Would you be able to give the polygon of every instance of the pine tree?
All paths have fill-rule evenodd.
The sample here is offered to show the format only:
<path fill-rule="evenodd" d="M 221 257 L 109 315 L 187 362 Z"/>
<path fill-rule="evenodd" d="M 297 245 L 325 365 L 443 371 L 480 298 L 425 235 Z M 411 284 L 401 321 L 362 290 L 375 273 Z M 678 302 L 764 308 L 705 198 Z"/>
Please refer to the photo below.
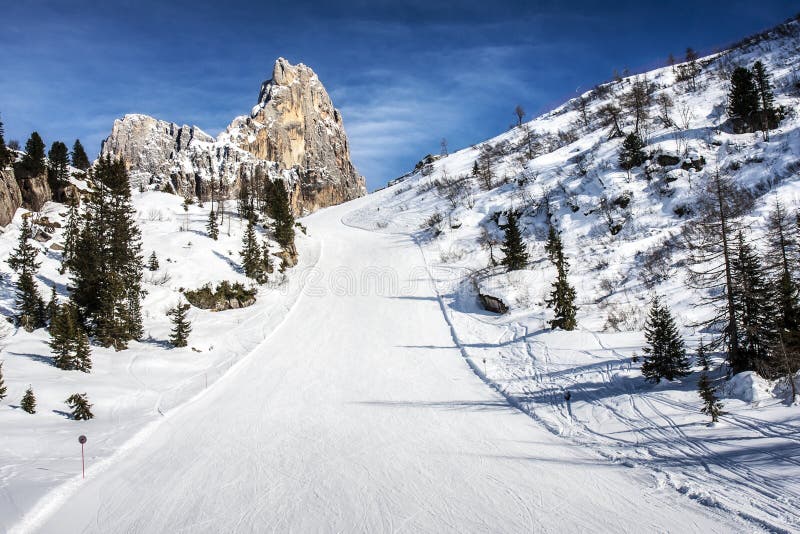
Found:
<path fill-rule="evenodd" d="M 91 348 L 88 336 L 83 328 L 77 325 L 76 330 L 74 361 L 74 369 L 86 373 L 90 373 L 92 368 L 91 352 Z"/>
<path fill-rule="evenodd" d="M 55 285 L 51 285 L 51 294 L 50 299 L 46 307 L 46 316 L 48 324 L 52 325 L 53 321 L 58 309 L 58 299 Z"/>
<path fill-rule="evenodd" d="M 80 394 L 77 393 L 70 396 L 65 402 L 69 407 L 71 411 L 71 418 L 74 420 L 91 420 L 94 416 L 91 411 L 92 405 L 88 403 L 88 401 L 86 393 Z"/>
<path fill-rule="evenodd" d="M 545 248 L 549 260 L 555 264 L 559 250 L 562 250 L 562 245 L 560 236 L 553 225 L 550 223 L 548 231 L 548 236 Z"/>
<path fill-rule="evenodd" d="M 183 347 L 187 346 L 188 337 L 192 329 L 190 323 L 187 318 L 188 311 L 190 308 L 190 304 L 178 304 L 167 312 L 169 317 L 170 315 L 173 326 L 170 339 L 170 343 L 175 347 Z"/>
<path fill-rule="evenodd" d="M 521 231 L 519 227 L 517 214 L 514 209 L 510 209 L 507 215 L 507 223 L 501 226 L 505 234 L 505 239 L 501 247 L 504 257 L 501 262 L 506 268 L 508 272 L 524 269 L 528 262 L 529 258 L 526 245 L 522 237 Z"/>
<path fill-rule="evenodd" d="M 48 154 L 48 181 L 52 191 L 55 192 L 69 183 L 69 170 L 68 147 L 62 142 L 56 141 L 52 144 Z"/>
<path fill-rule="evenodd" d="M 797 286 L 795 260 L 800 252 L 793 227 L 793 223 L 779 199 L 767 219 L 767 238 L 768 248 L 766 269 L 769 274 L 772 284 L 775 289 L 776 302 L 775 307 L 778 312 L 778 324 L 780 328 L 791 331 L 800 328 L 800 297 Z"/>
<path fill-rule="evenodd" d="M 735 373 L 746 369 L 741 356 L 739 324 L 736 311 L 736 296 L 737 288 L 734 284 L 732 261 L 736 253 L 736 234 L 742 227 L 741 218 L 753 206 L 753 197 L 749 192 L 736 186 L 729 178 L 716 174 L 709 181 L 702 185 L 705 189 L 694 204 L 698 214 L 696 218 L 684 227 L 684 240 L 690 253 L 687 263 L 689 271 L 688 281 L 691 288 L 705 291 L 699 303 L 709 305 L 716 313 L 703 325 L 707 328 L 720 332 L 706 348 L 720 348 L 727 349 L 727 359 Z"/>
<path fill-rule="evenodd" d="M 218 240 L 219 230 L 216 215 L 212 206 L 209 215 L 208 221 L 206 227 L 208 236 L 214 240 Z"/>
<path fill-rule="evenodd" d="M 4 399 L 7 395 L 7 387 L 5 386 L 3 372 L 3 363 L 5 362 L 0 361 L 0 400 Z"/>
<path fill-rule="evenodd" d="M 737 133 L 743 133 L 750 130 L 757 120 L 760 107 L 758 92 L 752 72 L 744 67 L 737 67 L 733 72 L 731 78 L 731 88 L 728 97 L 728 113 L 734 124 L 734 131 Z"/>
<path fill-rule="evenodd" d="M 32 388 L 29 386 L 26 391 L 20 402 L 20 407 L 26 412 L 30 414 L 36 414 L 36 400 Z"/>
<path fill-rule="evenodd" d="M 628 134 L 623 142 L 619 157 L 619 163 L 621 168 L 628 170 L 641 165 L 645 162 L 647 157 L 643 149 L 645 145 L 638 133 L 634 132 Z"/>
<path fill-rule="evenodd" d="M 552 251 L 553 262 L 557 271 L 557 277 L 553 284 L 551 293 L 549 299 L 546 299 L 547 306 L 554 309 L 554 318 L 549 322 L 551 329 L 559 328 L 568 331 L 572 331 L 577 327 L 576 314 L 578 309 L 575 304 L 576 294 L 574 287 L 570 285 L 567 277 L 569 265 L 564 256 L 562 243 L 560 238 L 553 242 Z"/>
<path fill-rule="evenodd" d="M 75 358 L 74 353 L 76 342 L 77 327 L 74 309 L 70 304 L 62 304 L 58 308 L 54 316 L 50 329 L 51 339 L 48 343 L 51 349 L 53 356 L 53 362 L 55 366 L 63 370 L 71 370 L 75 368 Z"/>
<path fill-rule="evenodd" d="M 670 310 L 662 304 L 660 298 L 656 296 L 652 299 L 651 307 L 644 328 L 645 336 L 648 346 L 642 349 L 645 355 L 642 367 L 642 373 L 647 381 L 657 383 L 663 378 L 670 380 L 688 375 L 690 371 L 689 361 L 687 359 L 683 341 Z"/>
<path fill-rule="evenodd" d="M 706 373 L 703 373 L 698 383 L 698 393 L 703 402 L 703 406 L 701 409 L 701 413 L 708 415 L 711 417 L 713 423 L 717 422 L 719 418 L 724 412 L 722 411 L 723 405 L 716 396 L 716 389 L 711 385 Z"/>
<path fill-rule="evenodd" d="M 740 336 L 739 344 L 741 351 L 740 363 L 734 371 L 753 370 L 764 376 L 769 377 L 769 361 L 771 357 L 771 348 L 777 338 L 775 326 L 775 311 L 773 307 L 774 299 L 772 288 L 763 269 L 760 261 L 752 247 L 745 240 L 741 230 L 738 234 L 738 243 L 737 252 L 732 261 L 733 273 L 733 282 L 736 289 L 734 296 L 734 303 L 738 325 L 737 330 Z"/>
<path fill-rule="evenodd" d="M 696 357 L 697 363 L 701 366 L 703 371 L 710 371 L 710 361 L 705 347 L 702 338 L 696 352 Z"/>
<path fill-rule="evenodd" d="M 756 61 L 753 67 L 753 75 L 759 98 L 761 127 L 764 132 L 764 139 L 769 141 L 769 129 L 777 127 L 779 120 L 774 103 L 775 101 L 769 74 L 761 61 Z"/>
<path fill-rule="evenodd" d="M 12 253 L 8 261 L 11 268 L 17 273 L 18 277 L 16 284 L 16 304 L 18 311 L 18 323 L 29 332 L 45 325 L 44 303 L 39 294 L 34 277 L 40 265 L 36 260 L 38 249 L 31 243 L 32 235 L 32 229 L 28 217 L 23 217 L 18 246 Z"/>
<path fill-rule="evenodd" d="M 159 268 L 159 263 L 155 251 L 152 251 L 152 252 L 148 260 L 147 266 L 148 270 L 153 271 L 157 271 Z"/>
<path fill-rule="evenodd" d="M 294 218 L 291 211 L 288 194 L 282 179 L 278 179 L 274 183 L 271 189 L 271 197 L 268 201 L 268 211 L 270 216 L 274 221 L 275 235 L 275 239 L 285 251 L 292 255 L 296 255 L 295 244 L 295 237 Z"/>
<path fill-rule="evenodd" d="M 106 157 L 100 159 L 91 173 L 96 188 L 87 199 L 83 225 L 72 264 L 72 299 L 78 307 L 82 319 L 103 346 L 113 346 L 118 350 L 124 349 L 130 339 L 138 339 L 142 335 L 140 302 L 141 298 L 142 261 L 140 232 L 135 223 L 129 180 L 124 162 Z"/>
<path fill-rule="evenodd" d="M 90 166 L 90 162 L 88 157 L 79 139 L 77 139 L 74 143 L 71 156 L 72 162 L 72 166 L 79 169 L 84 172 L 88 170 Z"/>
<path fill-rule="evenodd" d="M 264 279 L 262 283 L 266 283 L 267 279 L 267 274 L 272 273 L 274 269 L 272 260 L 270 254 L 269 245 L 266 239 L 265 239 L 262 246 L 262 267 L 264 274 Z"/>
<path fill-rule="evenodd" d="M 62 274 L 66 272 L 74 258 L 76 251 L 78 240 L 81 232 L 80 219 L 80 215 L 76 202 L 72 202 L 69 209 L 67 222 L 64 233 L 64 238 L 62 256 L 62 265 L 60 271 Z"/>
<path fill-rule="evenodd" d="M 44 172 L 46 168 L 45 159 L 45 145 L 38 133 L 34 131 L 26 143 L 25 148 L 25 152 L 20 163 L 20 168 L 29 176 L 35 176 Z"/>
<path fill-rule="evenodd" d="M 243 245 L 240 254 L 242 258 L 242 265 L 245 275 L 250 278 L 257 280 L 261 278 L 263 270 L 262 253 L 261 247 L 259 246 L 256 234 L 255 225 L 252 220 L 248 220 L 248 225 L 243 240 Z"/>

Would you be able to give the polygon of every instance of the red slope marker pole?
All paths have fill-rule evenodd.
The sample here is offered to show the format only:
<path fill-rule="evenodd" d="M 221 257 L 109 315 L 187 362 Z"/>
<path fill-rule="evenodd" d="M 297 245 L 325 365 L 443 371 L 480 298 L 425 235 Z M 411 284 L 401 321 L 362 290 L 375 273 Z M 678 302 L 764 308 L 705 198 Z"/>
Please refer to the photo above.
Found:
<path fill-rule="evenodd" d="M 86 436 L 82 435 L 80 436 L 79 436 L 78 440 L 81 445 L 82 465 L 82 478 L 85 479 L 85 465 L 84 444 L 85 444 L 87 440 Z"/>

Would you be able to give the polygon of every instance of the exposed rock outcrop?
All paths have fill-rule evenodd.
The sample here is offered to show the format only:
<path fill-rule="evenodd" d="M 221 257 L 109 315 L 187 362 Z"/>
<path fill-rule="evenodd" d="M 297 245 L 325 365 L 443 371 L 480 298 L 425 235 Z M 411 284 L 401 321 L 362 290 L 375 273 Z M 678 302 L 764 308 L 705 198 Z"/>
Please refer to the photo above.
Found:
<path fill-rule="evenodd" d="M 229 197 L 235 196 L 241 184 L 257 175 L 285 179 L 290 186 L 291 201 L 295 214 L 301 214 L 358 197 L 366 193 L 363 177 L 358 174 L 350 159 L 349 146 L 341 116 L 314 72 L 304 64 L 292 65 L 280 57 L 275 63 L 271 79 L 262 84 L 257 104 L 249 115 L 238 117 L 215 139 L 196 127 L 182 126 L 143 115 L 128 115 L 115 121 L 111 134 L 103 143 L 101 156 L 123 157 L 129 166 L 133 183 L 161 184 L 180 194 L 191 194 L 206 200 L 210 195 L 212 179 L 216 190 Z"/>
<path fill-rule="evenodd" d="M 5 169 L 0 169 L 0 226 L 5 226 L 10 223 L 17 209 L 21 206 L 23 201 L 22 194 L 16 179 L 13 169 L 9 167 Z"/>
<path fill-rule="evenodd" d="M 33 211 L 39 211 L 45 203 L 53 199 L 53 195 L 48 181 L 47 172 L 46 170 L 38 174 L 30 175 L 19 172 L 17 180 L 22 196 L 22 206 Z"/>

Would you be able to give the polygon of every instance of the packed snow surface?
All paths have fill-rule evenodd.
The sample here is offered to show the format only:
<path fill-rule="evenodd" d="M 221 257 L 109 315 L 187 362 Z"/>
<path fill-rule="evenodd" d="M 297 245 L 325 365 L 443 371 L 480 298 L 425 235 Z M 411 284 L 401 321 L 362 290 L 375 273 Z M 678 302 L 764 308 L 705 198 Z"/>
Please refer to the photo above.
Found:
<path fill-rule="evenodd" d="M 281 324 L 264 342 L 199 397 L 168 414 L 142 436 L 105 461 L 89 467 L 85 481 L 76 476 L 42 499 L 16 527 L 19 531 L 60 532 L 354 532 L 440 532 L 629 531 L 728 532 L 752 527 L 717 508 L 704 506 L 666 486 L 648 471 L 616 464 L 583 447 L 565 441 L 513 407 L 469 368 L 429 278 L 421 251 L 409 236 L 374 233 L 346 226 L 339 219 L 361 201 L 323 211 L 306 219 L 312 239 L 321 244 L 320 259 L 306 278 L 305 288 Z M 61 468 L 77 474 L 75 461 Z"/>

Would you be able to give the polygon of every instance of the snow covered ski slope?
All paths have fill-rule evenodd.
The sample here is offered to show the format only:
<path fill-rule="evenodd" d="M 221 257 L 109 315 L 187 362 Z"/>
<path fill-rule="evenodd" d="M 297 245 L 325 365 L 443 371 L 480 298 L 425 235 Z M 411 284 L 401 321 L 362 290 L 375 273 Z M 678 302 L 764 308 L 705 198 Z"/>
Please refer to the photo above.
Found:
<path fill-rule="evenodd" d="M 308 273 L 306 289 L 280 327 L 255 351 L 197 399 L 167 414 L 149 437 L 115 457 L 99 472 L 88 469 L 86 481 L 73 480 L 46 496 L 15 528 L 20 531 L 63 532 L 560 532 L 578 531 L 651 532 L 726 532 L 750 530 L 756 527 L 658 484 L 646 470 L 616 465 L 555 435 L 512 406 L 473 373 L 457 347 L 417 246 L 410 237 L 361 230 L 341 224 L 341 217 L 367 200 L 361 200 L 317 213 L 306 220 L 310 236 L 323 245 L 316 269 Z"/>

